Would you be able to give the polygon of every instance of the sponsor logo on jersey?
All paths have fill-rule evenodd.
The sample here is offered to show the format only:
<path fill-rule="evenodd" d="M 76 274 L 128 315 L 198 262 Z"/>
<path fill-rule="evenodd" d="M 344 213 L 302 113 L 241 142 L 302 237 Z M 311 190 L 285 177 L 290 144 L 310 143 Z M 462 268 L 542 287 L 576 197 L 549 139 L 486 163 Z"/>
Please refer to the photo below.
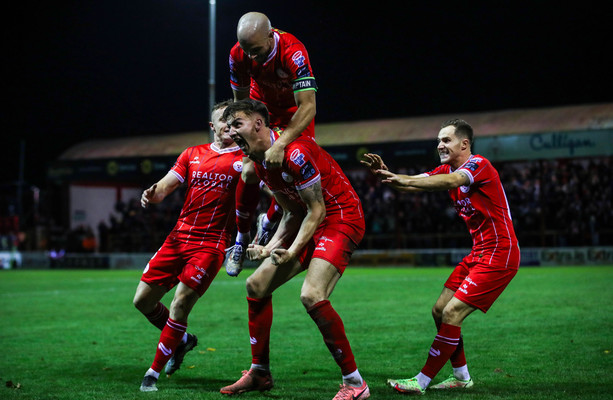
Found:
<path fill-rule="evenodd" d="M 194 159 L 189 162 L 191 164 L 200 164 L 199 158 L 197 155 Z"/>
<path fill-rule="evenodd" d="M 470 161 L 461 168 L 463 168 L 468 169 L 474 172 L 479 168 L 479 164 L 478 163 L 474 161 Z"/>
<path fill-rule="evenodd" d="M 301 175 L 304 180 L 308 179 L 316 175 L 316 170 L 313 166 L 310 161 L 308 161 L 302 166 L 300 171 Z"/>
<path fill-rule="evenodd" d="M 295 65 L 299 67 L 301 67 L 305 64 L 306 58 L 303 54 L 302 51 L 298 50 L 293 54 L 291 58 Z"/>
<path fill-rule="evenodd" d="M 290 155 L 290 161 L 299 166 L 301 166 L 305 164 L 305 156 L 301 153 L 299 149 L 294 149 Z"/>
<path fill-rule="evenodd" d="M 192 171 L 191 181 L 191 185 L 194 186 L 208 187 L 212 188 L 219 187 L 226 190 L 233 180 L 233 176 L 225 174 L 215 172 L 195 170 L 196 171 Z"/>

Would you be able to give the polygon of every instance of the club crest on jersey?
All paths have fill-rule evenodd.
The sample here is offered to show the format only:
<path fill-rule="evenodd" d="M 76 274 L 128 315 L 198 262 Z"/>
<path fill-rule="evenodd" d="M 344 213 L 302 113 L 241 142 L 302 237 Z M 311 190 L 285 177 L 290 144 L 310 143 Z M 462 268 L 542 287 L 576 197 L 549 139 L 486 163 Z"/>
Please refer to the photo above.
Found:
<path fill-rule="evenodd" d="M 233 169 L 238 172 L 242 172 L 242 168 L 243 166 L 242 161 L 235 161 L 233 165 Z"/>
<path fill-rule="evenodd" d="M 298 50 L 291 57 L 295 65 L 299 67 L 303 66 L 305 63 L 306 58 L 305 57 L 302 52 L 303 51 Z"/>

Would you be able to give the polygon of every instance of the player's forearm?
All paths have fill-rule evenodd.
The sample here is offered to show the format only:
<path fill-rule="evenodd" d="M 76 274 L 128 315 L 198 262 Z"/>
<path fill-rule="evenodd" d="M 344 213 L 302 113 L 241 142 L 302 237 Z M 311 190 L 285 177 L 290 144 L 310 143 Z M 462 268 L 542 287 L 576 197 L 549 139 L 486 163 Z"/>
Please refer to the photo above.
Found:
<path fill-rule="evenodd" d="M 305 104 L 300 104 L 296 112 L 284 130 L 283 133 L 276 142 L 278 142 L 284 147 L 299 137 L 302 133 L 309 125 L 314 118 L 316 113 L 316 108 L 314 103 L 307 103 Z"/>
<path fill-rule="evenodd" d="M 289 243 L 291 238 L 295 235 L 300 225 L 300 219 L 301 217 L 290 211 L 284 209 L 283 215 L 279 223 L 279 225 L 275 233 L 269 242 L 265 247 L 269 252 L 277 248 L 283 247 L 284 243 Z"/>
<path fill-rule="evenodd" d="M 310 209 L 307 213 L 301 224 L 298 232 L 288 251 L 293 254 L 296 255 L 307 245 L 314 235 L 316 230 L 325 218 L 326 213 L 324 208 L 319 208 L 315 209 Z"/>
<path fill-rule="evenodd" d="M 441 175 L 436 175 L 421 177 L 408 177 L 405 182 L 405 185 L 407 189 L 426 191 L 438 191 L 454 189 L 462 185 L 464 183 L 454 174 L 439 174 Z"/>

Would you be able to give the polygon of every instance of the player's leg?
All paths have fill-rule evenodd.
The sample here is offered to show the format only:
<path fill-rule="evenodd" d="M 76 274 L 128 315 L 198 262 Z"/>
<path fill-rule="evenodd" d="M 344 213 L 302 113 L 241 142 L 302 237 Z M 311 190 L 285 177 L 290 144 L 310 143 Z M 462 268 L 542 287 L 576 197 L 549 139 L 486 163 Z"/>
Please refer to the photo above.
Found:
<path fill-rule="evenodd" d="M 463 338 L 461 335 L 456 349 L 450 358 L 453 370 L 453 372 L 447 379 L 440 383 L 429 387 L 432 389 L 446 389 L 460 387 L 471 387 L 473 384 L 468 371 L 466 359 L 464 351 Z M 449 287 L 444 287 L 432 310 L 432 314 L 436 325 L 437 332 L 440 330 L 443 318 L 443 311 L 454 295 L 455 291 L 448 288 Z"/>
<path fill-rule="evenodd" d="M 175 351 L 186 335 L 187 325 L 187 321 L 189 313 L 197 301 L 199 297 L 198 293 L 180 282 L 177 287 L 170 311 L 170 315 L 166 324 L 161 333 L 153 363 L 146 373 L 141 387 L 141 391 L 148 391 L 157 390 L 153 381 L 153 388 L 149 376 L 157 380 L 162 369 L 174 354 Z"/>
<path fill-rule="evenodd" d="M 243 371 L 243 376 L 234 384 L 221 388 L 220 393 L 232 395 L 257 390 L 261 391 L 270 390 L 274 384 L 270 371 L 269 362 L 269 347 L 273 313 L 272 302 L 272 294 L 274 290 L 301 272 L 303 268 L 298 261 L 288 264 L 277 266 L 272 264 L 271 259 L 267 258 L 246 281 L 249 319 L 249 331 L 252 356 L 252 363 L 248 371 Z"/>
<path fill-rule="evenodd" d="M 259 179 L 256 174 L 253 162 L 247 157 L 243 157 L 243 169 L 236 190 L 236 215 L 237 235 L 234 246 L 231 249 L 226 262 L 226 271 L 231 276 L 237 276 L 242 270 L 242 266 L 245 256 L 247 247 L 251 240 L 250 230 L 260 197 Z"/>
<path fill-rule="evenodd" d="M 309 266 L 301 292 L 301 300 L 309 315 L 317 325 L 323 338 L 324 342 L 340 369 L 343 377 L 343 383 L 335 399 L 348 398 L 365 399 L 370 396 L 369 388 L 360 374 L 341 318 L 330 303 L 329 298 L 341 276 L 337 268 L 328 261 L 318 258 L 313 258 Z"/>
<path fill-rule="evenodd" d="M 134 306 L 144 315 L 151 324 L 161 330 L 163 329 L 169 316 L 169 311 L 160 301 L 167 292 L 168 290 L 166 287 L 152 284 L 140 281 L 137 287 L 133 301 Z"/>
<path fill-rule="evenodd" d="M 280 221 L 283 215 L 283 210 L 277 203 L 273 196 L 271 199 L 270 204 L 266 213 L 263 213 L 258 216 L 256 234 L 253 241 L 254 244 L 258 244 L 263 246 L 267 244 L 273 236 Z"/>
<path fill-rule="evenodd" d="M 391 386 L 400 392 L 405 393 L 410 393 L 423 394 L 433 378 L 449 359 L 454 355 L 456 364 L 461 363 L 460 359 L 464 359 L 464 366 L 459 371 L 467 371 L 463 349 L 463 343 L 460 333 L 460 327 L 448 324 L 445 320 L 445 311 L 454 299 L 454 295 L 456 291 L 464 281 L 469 272 L 468 266 L 465 260 L 458 264 L 447 280 L 441 293 L 434 305 L 432 311 L 433 318 L 437 328 L 437 334 L 430 350 L 427 362 L 422 371 L 413 378 L 403 379 L 389 379 L 388 382 Z M 452 348 L 454 349 L 447 356 L 446 352 Z M 441 353 L 441 346 L 443 346 L 445 351 Z"/>
<path fill-rule="evenodd" d="M 425 365 L 420 372 L 415 377 L 407 379 L 392 379 L 388 380 L 389 384 L 398 391 L 404 393 L 423 394 L 433 379 L 447 362 L 456 350 L 460 341 L 461 335 L 461 325 L 463 321 L 469 314 L 473 312 L 476 308 L 459 300 L 455 297 L 452 297 L 444 308 L 443 312 L 441 325 L 431 345 Z"/>

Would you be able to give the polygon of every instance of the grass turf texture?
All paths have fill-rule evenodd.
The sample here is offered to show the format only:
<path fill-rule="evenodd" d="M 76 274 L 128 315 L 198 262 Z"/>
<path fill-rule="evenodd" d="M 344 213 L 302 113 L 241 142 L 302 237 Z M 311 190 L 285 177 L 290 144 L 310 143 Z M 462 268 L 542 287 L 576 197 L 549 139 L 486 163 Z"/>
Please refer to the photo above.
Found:
<path fill-rule="evenodd" d="M 183 367 L 168 380 L 162 372 L 156 393 L 139 393 L 140 381 L 153 359 L 159 334 L 131 304 L 141 271 L 25 271 L 0 271 L 0 314 L 1 320 L 0 399 L 222 399 L 219 388 L 235 381 L 250 364 L 250 354 L 244 281 L 250 270 L 245 271 L 237 278 L 229 278 L 222 270 L 205 296 L 198 302 L 190 318 L 188 331 L 199 335 L 199 346 L 186 356 Z M 613 366 L 612 267 L 562 267 L 558 268 L 523 268 L 486 316 L 476 311 L 463 325 L 468 364 L 476 386 L 468 392 L 427 392 L 427 398 L 496 399 L 613 399 Z M 361 372 L 370 386 L 372 399 L 397 399 L 402 397 L 386 385 L 386 379 L 412 377 L 422 366 L 435 333 L 430 311 L 450 268 L 348 268 L 330 300 L 343 319 Z M 241 399 L 332 399 L 341 380 L 339 370 L 324 346 L 320 333 L 299 302 L 300 276 L 277 291 L 273 299 L 275 310 L 271 344 L 271 363 L 276 385 L 271 392 L 242 394 Z M 448 363 L 433 382 L 445 379 L 451 370 Z M 163 299 L 168 305 L 173 291 Z"/>

